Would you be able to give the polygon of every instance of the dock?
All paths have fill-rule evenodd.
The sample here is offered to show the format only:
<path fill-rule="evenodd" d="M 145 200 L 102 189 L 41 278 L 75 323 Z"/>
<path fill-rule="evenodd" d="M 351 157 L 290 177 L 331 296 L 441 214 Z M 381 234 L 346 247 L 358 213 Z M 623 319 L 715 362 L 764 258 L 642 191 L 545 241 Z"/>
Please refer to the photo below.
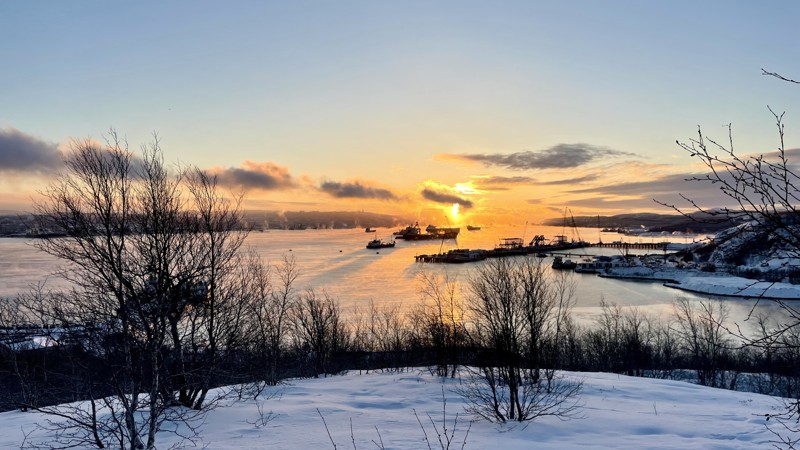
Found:
<path fill-rule="evenodd" d="M 557 255 L 564 256 L 593 257 L 586 253 L 576 254 L 568 252 L 580 248 L 614 248 L 624 250 L 651 250 L 666 251 L 670 242 L 646 243 L 634 243 L 618 242 L 606 243 L 600 242 L 596 243 L 580 242 L 561 242 L 557 244 L 543 245 L 521 245 L 521 239 L 515 238 L 506 238 L 502 244 L 492 250 L 475 249 L 471 250 L 465 249 L 455 249 L 444 253 L 415 255 L 415 261 L 425 263 L 460 263 L 475 262 L 490 258 L 529 255 L 534 254 L 538 256 L 552 256 Z"/>
<path fill-rule="evenodd" d="M 670 242 L 646 243 L 631 243 L 616 241 L 609 243 L 602 243 L 604 242 L 594 243 L 589 245 L 590 247 L 605 248 L 630 249 L 657 250 L 666 250 Z"/>

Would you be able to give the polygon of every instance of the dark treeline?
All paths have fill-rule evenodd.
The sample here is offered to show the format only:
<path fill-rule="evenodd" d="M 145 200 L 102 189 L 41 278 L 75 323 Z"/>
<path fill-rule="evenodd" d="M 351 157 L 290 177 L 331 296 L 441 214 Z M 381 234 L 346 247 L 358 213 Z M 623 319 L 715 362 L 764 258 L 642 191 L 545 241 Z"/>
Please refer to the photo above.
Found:
<path fill-rule="evenodd" d="M 248 312 L 240 317 L 242 333 L 217 354 L 210 386 L 247 385 L 253 394 L 289 378 L 331 376 L 347 370 L 380 370 L 401 371 L 425 366 L 440 376 L 455 376 L 458 366 L 497 367 L 513 361 L 521 367 L 545 370 L 600 371 L 635 376 L 696 381 L 707 386 L 793 397 L 800 395 L 800 335 L 793 330 L 775 341 L 768 338 L 774 334 L 765 317 L 755 317 L 763 335 L 745 346 L 723 327 L 728 312 L 723 301 L 677 299 L 670 317 L 652 317 L 636 308 L 602 302 L 602 314 L 589 326 L 577 326 L 571 317 L 561 317 L 560 329 L 555 331 L 556 313 L 542 320 L 535 342 L 500 351 L 483 329 L 486 320 L 474 317 L 476 306 L 460 304 L 452 280 L 423 279 L 425 301 L 410 314 L 371 305 L 343 315 L 335 299 L 312 290 L 296 292 L 292 284 L 298 273 L 293 261 L 287 260 L 274 268 L 270 289 L 252 290 Z M 48 332 L 40 324 L 31 330 L 7 323 L 3 326 L 4 342 L 0 350 L 0 410 L 27 409 L 113 394 L 115 378 L 124 355 L 113 350 L 115 337 L 96 324 L 52 324 Z M 163 370 L 173 380 L 180 378 L 180 385 L 199 386 L 208 356 L 201 345 L 185 347 L 182 362 L 170 357 L 173 350 L 165 346 L 162 351 L 166 366 Z M 21 343 L 28 334 L 53 341 L 46 349 L 26 349 Z M 266 268 L 251 260 L 251 282 L 258 283 Z M 134 363 L 145 355 L 134 354 Z M 282 280 L 284 284 L 276 286 L 273 279 Z M 500 269 L 509 270 L 514 263 Z"/>

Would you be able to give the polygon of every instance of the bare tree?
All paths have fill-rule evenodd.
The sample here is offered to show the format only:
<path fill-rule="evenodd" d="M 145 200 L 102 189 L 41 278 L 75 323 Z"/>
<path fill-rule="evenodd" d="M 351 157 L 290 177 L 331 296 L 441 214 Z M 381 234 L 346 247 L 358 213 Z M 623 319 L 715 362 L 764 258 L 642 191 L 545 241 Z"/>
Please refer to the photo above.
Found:
<path fill-rule="evenodd" d="M 296 280 L 300 273 L 294 258 L 285 256 L 281 262 L 274 265 L 269 265 L 263 262 L 258 254 L 251 253 L 245 266 L 248 273 L 245 279 L 247 283 L 248 311 L 246 335 L 249 349 L 258 360 L 256 366 L 260 374 L 255 376 L 267 385 L 273 386 L 278 384 L 282 376 L 281 365 L 289 344 L 291 311 L 295 310 L 299 301 L 299 294 L 295 288 Z"/>
<path fill-rule="evenodd" d="M 696 368 L 698 379 L 701 385 L 716 387 L 726 387 L 726 383 L 732 375 L 727 371 L 731 369 L 729 362 L 731 358 L 730 351 L 733 345 L 729 334 L 723 325 L 729 317 L 729 307 L 720 301 L 706 300 L 693 301 L 684 297 L 676 299 L 674 305 L 677 331 L 685 350 L 692 359 L 692 366 Z"/>
<path fill-rule="evenodd" d="M 436 366 L 436 374 L 443 377 L 449 376 L 455 378 L 459 360 L 459 351 L 466 343 L 465 309 L 462 303 L 459 281 L 446 275 L 438 276 L 430 273 L 424 272 L 420 274 L 421 291 L 423 302 L 414 312 L 413 317 L 418 329 L 425 331 L 424 341 L 433 349 Z"/>
<path fill-rule="evenodd" d="M 800 177 L 785 145 L 784 113 L 778 113 L 767 107 L 775 120 L 778 145 L 776 151 L 770 154 L 744 155 L 735 150 L 732 128 L 729 124 L 727 138 L 723 141 L 708 138 L 698 126 L 697 137 L 686 142 L 677 141 L 678 146 L 705 166 L 708 171 L 705 175 L 689 178 L 690 182 L 716 186 L 732 205 L 718 209 L 707 208 L 688 196 L 681 194 L 688 207 L 659 202 L 684 214 L 688 211 L 701 211 L 712 219 L 733 219 L 745 221 L 740 231 L 775 240 L 785 254 L 795 258 L 800 257 L 800 218 L 798 184 Z M 748 344 L 761 347 L 768 346 L 800 327 L 800 310 L 796 305 L 780 300 L 775 301 L 787 317 L 780 325 L 770 329 L 770 334 L 753 339 L 738 332 L 740 338 L 744 339 Z M 796 398 L 787 402 L 786 408 L 790 416 L 796 418 L 795 411 L 799 411 L 800 401 Z M 762 74 L 796 85 L 796 80 L 762 69 Z"/>
<path fill-rule="evenodd" d="M 37 240 L 38 248 L 65 261 L 61 275 L 72 283 L 72 291 L 55 302 L 44 302 L 38 312 L 40 316 L 56 322 L 65 330 L 74 330 L 76 324 L 97 330 L 92 346 L 109 359 L 112 370 L 108 388 L 113 395 L 105 399 L 104 428 L 122 448 L 154 448 L 157 433 L 163 421 L 185 418 L 173 404 L 200 408 L 211 379 L 205 371 L 193 381 L 187 366 L 186 349 L 193 349 L 192 357 L 202 353 L 213 361 L 219 346 L 220 287 L 243 237 L 236 233 L 238 207 L 230 205 L 219 196 L 214 179 L 196 170 L 187 177 L 187 171 L 170 172 L 164 164 L 158 138 L 143 148 L 141 157 L 135 156 L 113 130 L 103 146 L 87 140 L 73 142 L 66 173 L 44 193 L 45 200 L 36 205 L 39 226 L 64 236 Z M 204 311 L 204 331 L 200 334 L 187 332 L 189 311 Z M 212 351 L 197 348 L 198 340 L 203 339 Z M 87 332 L 74 338 L 86 341 Z"/>
<path fill-rule="evenodd" d="M 731 202 L 731 206 L 716 208 L 704 207 L 686 195 L 680 195 L 690 206 L 686 208 L 664 202 L 656 201 L 691 218 L 687 213 L 694 211 L 704 213 L 708 220 L 747 222 L 745 229 L 774 236 L 787 250 L 796 256 L 800 255 L 800 223 L 798 219 L 798 195 L 797 184 L 800 180 L 791 163 L 785 145 L 785 128 L 783 122 L 784 113 L 779 114 L 768 108 L 775 119 L 778 137 L 778 147 L 774 153 L 743 156 L 735 151 L 732 128 L 729 123 L 726 142 L 708 138 L 698 126 L 697 137 L 686 142 L 677 141 L 678 146 L 702 163 L 708 171 L 703 175 L 687 178 L 689 182 L 713 185 Z"/>
<path fill-rule="evenodd" d="M 239 278 L 248 276 L 236 270 L 240 262 L 239 251 L 247 235 L 246 230 L 241 230 L 241 196 L 232 201 L 220 194 L 216 178 L 194 167 L 188 173 L 186 179 L 191 198 L 189 213 L 194 214 L 195 230 L 192 245 L 194 253 L 201 257 L 198 269 L 193 272 L 195 281 L 190 286 L 188 298 L 192 301 L 185 313 L 191 320 L 189 343 L 191 347 L 192 367 L 188 373 L 196 375 L 193 380 L 177 387 L 181 404 L 198 410 L 202 408 L 210 388 L 215 386 L 214 377 L 222 368 L 220 362 L 225 352 L 236 347 L 243 333 L 242 327 L 246 310 L 245 293 L 237 290 Z M 184 314 L 171 314 L 170 321 L 173 339 L 173 348 L 180 353 L 183 344 L 177 331 Z"/>
<path fill-rule="evenodd" d="M 290 313 L 296 348 L 301 349 L 301 356 L 312 369 L 314 378 L 317 378 L 322 375 L 338 372 L 334 365 L 334 354 L 346 350 L 349 343 L 349 334 L 345 323 L 341 315 L 338 303 L 327 293 L 319 294 L 310 289 L 302 294 L 299 301 Z"/>
<path fill-rule="evenodd" d="M 546 331 L 555 329 L 561 310 L 557 310 L 551 284 L 546 279 L 541 261 L 530 258 L 519 259 L 500 258 L 489 260 L 476 269 L 470 281 L 470 311 L 476 342 L 489 352 L 461 390 L 468 403 L 470 412 L 491 421 L 528 421 L 546 415 L 553 415 L 563 418 L 575 417 L 578 413 L 581 383 L 573 380 L 549 378 L 542 380 L 541 371 L 549 367 L 543 355 L 543 343 L 547 340 Z"/>

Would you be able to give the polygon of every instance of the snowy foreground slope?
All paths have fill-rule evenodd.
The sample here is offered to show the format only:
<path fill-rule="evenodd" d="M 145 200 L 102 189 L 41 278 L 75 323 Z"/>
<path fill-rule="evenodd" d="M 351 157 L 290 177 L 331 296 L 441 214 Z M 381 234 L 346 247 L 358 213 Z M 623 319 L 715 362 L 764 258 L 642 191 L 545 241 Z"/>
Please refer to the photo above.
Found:
<path fill-rule="evenodd" d="M 543 418 L 527 425 L 507 426 L 478 421 L 473 424 L 467 439 L 465 449 L 736 449 L 771 448 L 774 437 L 765 427 L 764 414 L 777 412 L 781 405 L 779 399 L 762 395 L 707 388 L 683 382 L 637 378 L 604 373 L 568 373 L 584 381 L 583 419 L 564 421 L 553 418 Z M 275 415 L 263 428 L 253 425 L 260 418 L 255 401 L 247 401 L 219 407 L 208 414 L 202 428 L 202 441 L 197 448 L 220 449 L 333 449 L 317 407 L 321 412 L 339 449 L 354 449 L 350 430 L 351 418 L 356 449 L 375 449 L 379 429 L 385 449 L 428 449 L 422 430 L 414 415 L 414 409 L 423 421 L 433 448 L 440 448 L 426 413 L 441 427 L 443 386 L 447 403 L 447 427 L 452 430 L 455 414 L 460 412 L 452 449 L 460 449 L 468 424 L 462 410 L 462 400 L 451 391 L 459 380 L 442 381 L 423 370 L 400 373 L 351 374 L 316 380 L 296 380 L 278 389 L 280 397 L 262 402 L 263 409 Z M 32 430 L 34 421 L 43 419 L 36 413 L 9 412 L 0 414 L 0 449 L 18 449 L 25 431 Z M 174 435 L 162 434 L 157 447 L 166 448 L 175 443 Z M 43 441 L 47 436 L 38 435 L 34 440 Z"/>

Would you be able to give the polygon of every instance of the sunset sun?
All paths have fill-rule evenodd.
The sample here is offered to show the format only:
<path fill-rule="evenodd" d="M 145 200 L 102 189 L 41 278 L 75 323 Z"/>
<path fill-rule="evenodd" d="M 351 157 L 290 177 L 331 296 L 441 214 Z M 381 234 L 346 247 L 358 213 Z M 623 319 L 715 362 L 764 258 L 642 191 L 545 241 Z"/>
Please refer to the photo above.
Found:
<path fill-rule="evenodd" d="M 451 212 L 452 219 L 457 221 L 459 218 L 459 212 L 460 206 L 457 202 L 452 205 Z"/>

